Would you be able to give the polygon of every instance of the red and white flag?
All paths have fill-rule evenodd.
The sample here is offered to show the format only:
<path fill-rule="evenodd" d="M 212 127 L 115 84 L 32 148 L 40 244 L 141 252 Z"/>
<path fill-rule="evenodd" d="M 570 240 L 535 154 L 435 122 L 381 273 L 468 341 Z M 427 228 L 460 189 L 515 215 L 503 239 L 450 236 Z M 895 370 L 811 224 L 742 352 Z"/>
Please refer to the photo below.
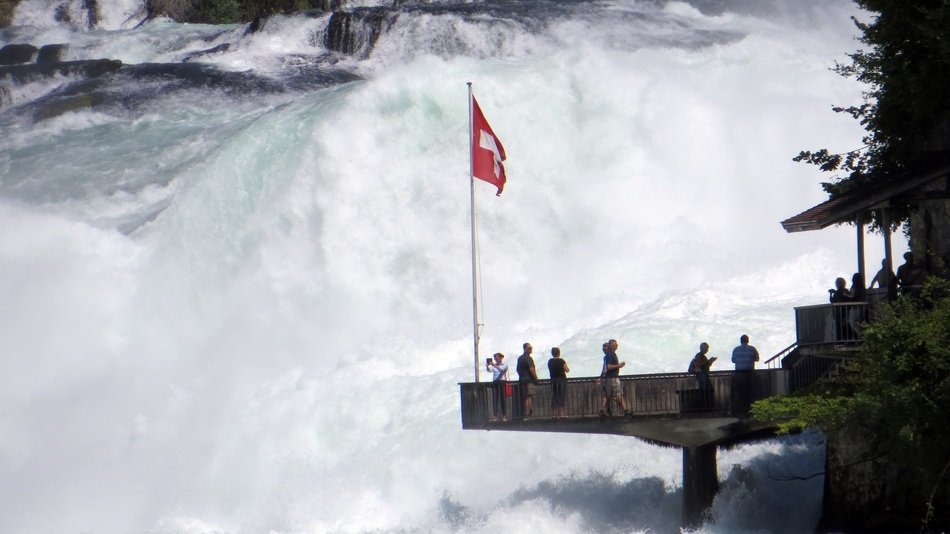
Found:
<path fill-rule="evenodd" d="M 505 170 L 503 164 L 506 158 L 505 151 L 500 141 L 494 133 L 484 116 L 476 100 L 472 97 L 473 112 L 472 153 L 472 173 L 474 177 L 487 182 L 496 186 L 497 190 L 496 196 L 502 193 L 506 180 Z"/>

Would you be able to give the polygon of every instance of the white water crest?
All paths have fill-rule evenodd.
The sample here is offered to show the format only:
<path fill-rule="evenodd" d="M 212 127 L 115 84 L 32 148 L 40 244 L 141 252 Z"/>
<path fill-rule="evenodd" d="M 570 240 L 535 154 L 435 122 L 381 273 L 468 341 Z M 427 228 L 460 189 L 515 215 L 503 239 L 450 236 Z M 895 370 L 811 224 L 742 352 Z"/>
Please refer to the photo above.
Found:
<path fill-rule="evenodd" d="M 858 45 L 850 16 L 861 14 L 846 0 L 803 2 L 667 2 L 621 0 L 575 4 L 533 2 L 404 8 L 366 58 L 340 56 L 321 45 L 328 17 L 279 16 L 251 34 L 242 26 L 188 25 L 159 20 L 131 29 L 118 19 L 136 6 L 100 1 L 107 23 L 91 32 L 49 19 L 45 3 L 23 3 L 11 28 L 0 30 L 0 43 L 70 44 L 68 59 L 120 58 L 126 66 L 97 87 L 102 102 L 41 118 L 46 103 L 69 96 L 80 80 L 60 77 L 15 90 L 0 117 L 0 348 L 0 532 L 61 532 L 679 532 L 682 455 L 625 437 L 461 431 L 457 382 L 473 381 L 466 81 L 507 150 L 508 185 L 500 198 L 488 184 L 477 183 L 484 310 L 483 352 L 516 356 L 529 340 L 543 369 L 549 347 L 560 346 L 575 378 L 599 373 L 602 341 L 616 337 L 628 373 L 683 371 L 702 340 L 723 363 L 743 332 L 766 358 L 795 340 L 793 306 L 821 303 L 834 278 L 856 271 L 853 227 L 788 235 L 778 222 L 823 200 L 818 171 L 790 160 L 802 148 L 856 149 L 862 130 L 829 107 L 859 101 L 861 88 L 828 70 Z M 703 532 L 807 532 L 820 514 L 822 437 L 808 433 L 719 452 L 721 488 Z M 173 78 L 143 64 L 186 64 Z M 868 238 L 868 266 L 881 258 L 879 238 Z M 226 42 L 227 49 L 186 59 Z"/>

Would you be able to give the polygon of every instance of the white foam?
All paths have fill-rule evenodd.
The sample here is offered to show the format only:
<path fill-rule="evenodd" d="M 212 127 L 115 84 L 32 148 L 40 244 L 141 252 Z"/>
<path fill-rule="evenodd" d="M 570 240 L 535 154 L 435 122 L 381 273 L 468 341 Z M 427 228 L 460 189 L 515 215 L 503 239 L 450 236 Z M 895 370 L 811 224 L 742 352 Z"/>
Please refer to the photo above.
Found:
<path fill-rule="evenodd" d="M 531 527 L 549 532 L 675 530 L 679 523 L 681 453 L 621 437 L 461 431 L 457 382 L 472 380 L 466 81 L 472 81 L 482 108 L 507 149 L 509 183 L 501 198 L 478 182 L 486 352 L 518 353 L 522 342 L 562 347 L 576 377 L 597 373 L 600 342 L 614 336 L 635 372 L 682 370 L 701 340 L 721 356 L 746 332 L 765 356 L 786 346 L 793 335 L 792 306 L 822 301 L 826 281 L 853 269 L 853 229 L 787 236 L 777 222 L 822 200 L 818 173 L 788 161 L 803 146 L 852 146 L 861 132 L 827 110 L 830 104 L 859 99 L 859 90 L 826 69 L 849 48 L 844 37 L 825 38 L 828 27 L 852 32 L 847 16 L 750 34 L 754 16 L 708 18 L 676 7 L 671 15 L 747 36 L 706 46 L 611 42 L 579 31 L 559 37 L 578 46 L 552 47 L 552 35 L 511 37 L 512 47 L 466 57 L 428 53 L 367 59 L 368 80 L 279 101 L 267 96 L 234 103 L 214 97 L 157 101 L 145 115 L 102 122 L 76 115 L 45 124 L 18 124 L 19 145 L 1 138 L 0 276 L 5 302 L 0 344 L 10 350 L 1 374 L 0 531 L 274 532 L 400 530 L 486 532 Z M 762 473 L 779 452 L 792 467 L 814 465 L 821 445 L 803 438 L 739 448 L 719 456 L 723 488 L 706 531 L 772 531 L 788 493 L 808 493 L 801 525 L 817 517 L 814 483 L 785 490 Z M 130 60 L 175 56 L 217 29 L 165 23 L 85 40 L 83 47 L 112 55 L 125 45 Z M 302 22 L 280 19 L 277 30 L 245 41 L 267 70 L 277 55 L 301 50 Z M 99 226 L 140 214 L 167 200 L 165 211 L 130 236 Z M 731 469 L 732 463 L 748 466 L 751 478 Z"/>

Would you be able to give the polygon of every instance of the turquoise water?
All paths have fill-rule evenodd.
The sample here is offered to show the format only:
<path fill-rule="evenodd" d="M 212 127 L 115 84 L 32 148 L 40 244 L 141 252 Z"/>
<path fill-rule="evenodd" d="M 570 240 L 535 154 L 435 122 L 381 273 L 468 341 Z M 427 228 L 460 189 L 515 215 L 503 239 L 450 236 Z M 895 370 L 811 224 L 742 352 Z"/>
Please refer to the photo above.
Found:
<path fill-rule="evenodd" d="M 822 302 L 830 280 L 854 270 L 852 228 L 788 236 L 778 222 L 823 200 L 815 171 L 790 160 L 802 148 L 854 149 L 860 144 L 860 129 L 828 108 L 857 101 L 860 89 L 827 69 L 856 46 L 848 2 L 806 4 L 795 10 L 738 2 L 715 14 L 685 3 L 601 2 L 477 11 L 430 10 L 401 13 L 367 58 L 337 57 L 316 44 L 327 18 L 278 17 L 254 35 L 239 28 L 152 22 L 134 30 L 114 16 L 92 32 L 54 24 L 39 5 L 23 4 L 0 42 L 71 43 L 69 59 L 118 58 L 126 64 L 172 63 L 226 41 L 230 50 L 197 61 L 215 71 L 168 76 L 127 69 L 105 84 L 106 104 L 34 121 L 36 107 L 67 87 L 61 79 L 14 88 L 0 115 L 0 292 L 3 296 L 0 377 L 0 530 L 7 532 L 307 532 L 425 531 L 670 532 L 679 528 L 680 453 L 617 437 L 461 432 L 456 383 L 473 380 L 466 82 L 472 82 L 484 112 L 507 149 L 508 185 L 500 198 L 488 184 L 477 183 L 484 317 L 482 351 L 516 355 L 525 340 L 541 352 L 560 345 L 575 377 L 598 373 L 602 340 L 617 338 L 629 373 L 682 370 L 702 340 L 723 360 L 743 332 L 766 356 L 794 341 L 793 306 Z M 791 483 L 769 478 L 778 471 L 807 476 L 822 467 L 820 436 L 808 435 L 720 452 L 721 491 L 705 532 L 798 532 L 810 529 L 820 513 L 821 478 Z M 326 81 L 341 71 L 360 78 L 344 83 Z M 868 264 L 881 255 L 870 237 Z"/>

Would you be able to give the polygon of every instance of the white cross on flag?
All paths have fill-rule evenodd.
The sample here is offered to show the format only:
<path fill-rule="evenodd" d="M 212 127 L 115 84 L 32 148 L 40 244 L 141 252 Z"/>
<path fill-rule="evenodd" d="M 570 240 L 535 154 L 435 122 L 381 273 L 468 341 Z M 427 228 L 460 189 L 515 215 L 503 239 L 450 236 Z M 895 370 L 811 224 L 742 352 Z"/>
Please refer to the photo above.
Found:
<path fill-rule="evenodd" d="M 474 177 L 487 182 L 496 186 L 497 190 L 496 196 L 502 193 L 506 180 L 505 170 L 503 164 L 506 158 L 505 151 L 500 141 L 494 133 L 484 116 L 477 102 L 473 96 L 473 116 L 472 173 Z"/>

